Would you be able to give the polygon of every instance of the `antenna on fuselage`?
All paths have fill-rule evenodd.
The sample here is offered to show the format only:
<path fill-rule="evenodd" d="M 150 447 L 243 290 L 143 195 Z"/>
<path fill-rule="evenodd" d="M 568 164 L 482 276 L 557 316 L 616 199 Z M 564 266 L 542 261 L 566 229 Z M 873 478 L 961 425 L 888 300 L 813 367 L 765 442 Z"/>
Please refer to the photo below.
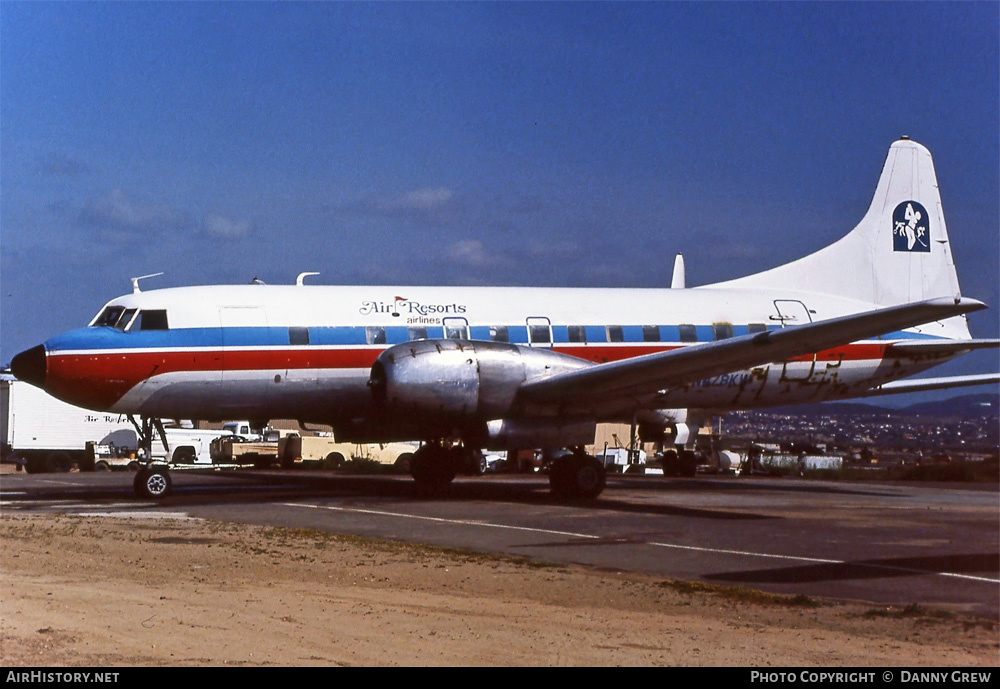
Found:
<path fill-rule="evenodd" d="M 297 276 L 295 284 L 298 286 L 304 286 L 304 279 L 309 276 L 320 275 L 320 272 L 302 272 Z"/>
<path fill-rule="evenodd" d="M 678 253 L 675 258 L 673 270 L 672 280 L 670 285 L 671 289 L 681 289 L 685 288 L 686 281 L 685 274 L 685 266 L 683 257 L 681 253 Z"/>
<path fill-rule="evenodd" d="M 134 277 L 130 278 L 131 283 L 133 288 L 133 293 L 140 293 L 139 281 L 145 279 L 162 275 L 165 273 L 159 271 L 158 273 L 150 274 L 138 277 Z"/>

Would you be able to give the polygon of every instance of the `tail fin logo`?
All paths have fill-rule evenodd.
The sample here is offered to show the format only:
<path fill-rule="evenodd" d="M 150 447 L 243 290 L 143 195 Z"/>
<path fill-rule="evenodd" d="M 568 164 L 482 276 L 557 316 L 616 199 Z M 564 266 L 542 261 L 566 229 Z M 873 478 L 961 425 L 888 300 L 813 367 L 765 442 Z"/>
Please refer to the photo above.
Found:
<path fill-rule="evenodd" d="M 915 201 L 906 201 L 899 204 L 893 212 L 893 250 L 908 252 L 930 252 L 928 213 L 922 205 Z"/>

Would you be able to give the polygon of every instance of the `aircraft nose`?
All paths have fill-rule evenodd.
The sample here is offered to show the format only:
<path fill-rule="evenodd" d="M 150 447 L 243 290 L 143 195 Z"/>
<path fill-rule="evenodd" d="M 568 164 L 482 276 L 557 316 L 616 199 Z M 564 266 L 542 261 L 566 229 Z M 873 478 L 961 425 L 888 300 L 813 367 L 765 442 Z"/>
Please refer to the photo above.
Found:
<path fill-rule="evenodd" d="M 11 362 L 11 372 L 19 379 L 44 389 L 46 378 L 47 363 L 46 358 L 46 349 L 44 345 L 39 345 L 16 355 Z"/>

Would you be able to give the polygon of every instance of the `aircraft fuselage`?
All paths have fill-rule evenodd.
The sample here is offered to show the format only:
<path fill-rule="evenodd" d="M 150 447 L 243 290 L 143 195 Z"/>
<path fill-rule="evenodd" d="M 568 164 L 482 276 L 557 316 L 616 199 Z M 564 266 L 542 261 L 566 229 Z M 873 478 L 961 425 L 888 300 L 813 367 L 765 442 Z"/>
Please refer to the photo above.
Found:
<path fill-rule="evenodd" d="M 405 419 L 380 417 L 368 383 L 375 360 L 388 346 L 425 339 L 510 343 L 530 356 L 534 351 L 559 354 L 584 364 L 598 364 L 870 310 L 872 305 L 826 295 L 717 289 L 617 289 L 273 286 L 249 285 L 175 288 L 127 294 L 108 303 L 91 326 L 62 334 L 44 343 L 44 387 L 56 396 L 88 408 L 166 418 L 290 418 L 334 425 L 344 436 L 358 434 L 369 440 L 388 440 L 412 433 Z M 935 324 L 705 379 L 659 392 L 655 399 L 623 400 L 594 409 L 599 421 L 628 418 L 639 408 L 678 408 L 731 409 L 845 398 L 862 389 L 910 375 L 942 361 L 944 356 L 915 358 L 886 355 L 890 342 L 935 337 L 942 326 Z"/>

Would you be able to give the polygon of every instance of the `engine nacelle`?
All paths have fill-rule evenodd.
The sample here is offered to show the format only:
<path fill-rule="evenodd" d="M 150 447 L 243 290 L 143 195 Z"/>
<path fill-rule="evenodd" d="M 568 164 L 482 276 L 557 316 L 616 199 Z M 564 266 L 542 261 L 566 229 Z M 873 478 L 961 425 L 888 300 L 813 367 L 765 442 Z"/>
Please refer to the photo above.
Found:
<path fill-rule="evenodd" d="M 444 430 L 442 436 L 456 428 L 461 430 L 482 429 L 487 421 L 506 417 L 513 412 L 518 389 L 523 382 L 587 366 L 588 362 L 548 350 L 494 342 L 445 339 L 430 339 L 404 343 L 388 348 L 380 354 L 372 368 L 369 384 L 376 403 L 386 414 L 407 416 L 431 428 Z"/>
<path fill-rule="evenodd" d="M 596 435 L 596 422 L 592 420 L 563 423 L 547 419 L 498 419 L 487 422 L 487 431 L 486 448 L 492 450 L 514 450 L 528 448 L 555 448 L 587 445 L 593 443 Z"/>

